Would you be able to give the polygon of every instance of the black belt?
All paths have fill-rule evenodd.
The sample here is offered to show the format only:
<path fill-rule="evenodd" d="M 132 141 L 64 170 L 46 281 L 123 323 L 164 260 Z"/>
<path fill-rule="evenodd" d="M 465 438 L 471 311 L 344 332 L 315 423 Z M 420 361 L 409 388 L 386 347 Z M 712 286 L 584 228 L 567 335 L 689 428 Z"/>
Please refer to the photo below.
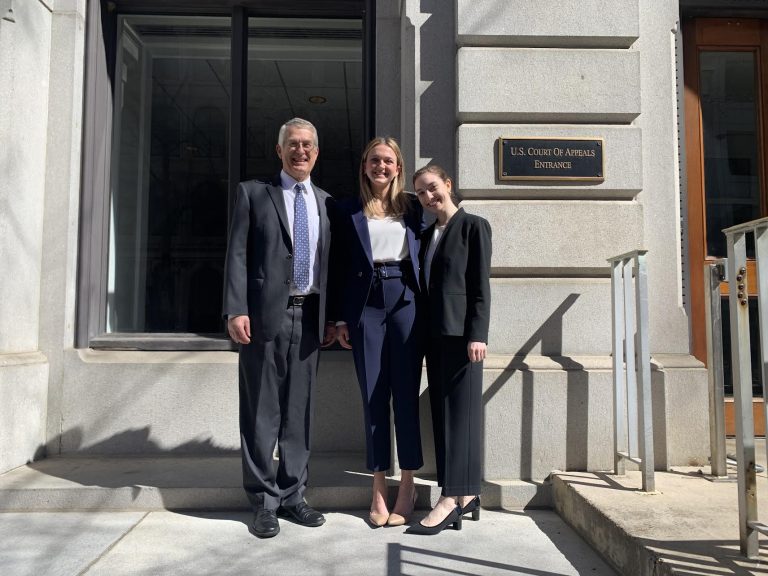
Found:
<path fill-rule="evenodd" d="M 380 279 L 394 278 L 398 278 L 402 277 L 410 264 L 410 260 L 402 260 L 400 261 L 396 261 L 380 262 L 374 263 L 373 276 Z"/>
<path fill-rule="evenodd" d="M 288 303 L 288 307 L 298 306 L 300 307 L 311 302 L 312 300 L 316 299 L 318 295 L 315 293 L 311 293 L 307 295 L 301 295 L 289 296 Z"/>

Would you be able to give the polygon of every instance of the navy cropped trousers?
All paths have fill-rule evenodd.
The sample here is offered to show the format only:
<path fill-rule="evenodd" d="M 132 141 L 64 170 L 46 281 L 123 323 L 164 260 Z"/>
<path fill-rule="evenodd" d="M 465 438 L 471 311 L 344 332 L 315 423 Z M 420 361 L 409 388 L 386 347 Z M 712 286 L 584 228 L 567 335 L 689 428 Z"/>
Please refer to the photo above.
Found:
<path fill-rule="evenodd" d="M 376 266 L 373 282 L 359 324 L 349 328 L 355 366 L 361 390 L 364 410 L 367 454 L 366 463 L 368 469 L 376 472 L 391 469 L 390 399 L 394 417 L 398 461 L 400 469 L 415 470 L 423 465 L 419 418 L 419 390 L 423 352 L 416 315 L 415 294 L 416 288 L 410 261 L 400 264 L 394 262 Z"/>

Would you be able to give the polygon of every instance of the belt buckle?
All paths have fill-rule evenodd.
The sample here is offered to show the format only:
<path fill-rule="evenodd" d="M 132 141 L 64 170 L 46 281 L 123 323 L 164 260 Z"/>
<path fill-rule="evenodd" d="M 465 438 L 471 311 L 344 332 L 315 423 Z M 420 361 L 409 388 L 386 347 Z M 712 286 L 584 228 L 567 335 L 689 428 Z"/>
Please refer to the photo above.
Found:
<path fill-rule="evenodd" d="M 302 306 L 304 302 L 305 298 L 305 296 L 301 295 L 297 296 L 293 296 L 292 303 L 293 306 Z"/>
<path fill-rule="evenodd" d="M 379 268 L 379 277 L 382 278 L 388 278 L 388 273 L 387 268 L 385 264 L 382 264 Z"/>

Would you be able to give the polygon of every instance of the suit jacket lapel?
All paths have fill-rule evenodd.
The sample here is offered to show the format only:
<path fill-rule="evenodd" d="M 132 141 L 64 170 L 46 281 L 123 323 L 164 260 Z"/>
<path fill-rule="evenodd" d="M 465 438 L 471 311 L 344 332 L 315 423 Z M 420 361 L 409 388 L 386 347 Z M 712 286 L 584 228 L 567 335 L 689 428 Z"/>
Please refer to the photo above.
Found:
<path fill-rule="evenodd" d="M 324 248 L 329 232 L 329 223 L 325 201 L 320 198 L 319 192 L 324 192 L 314 184 L 312 184 L 312 188 L 319 211 L 319 227 L 318 250 L 322 255 Z"/>
<path fill-rule="evenodd" d="M 292 246 L 288 217 L 283 196 L 283 191 L 278 176 L 276 183 L 268 184 L 267 187 L 267 191 L 273 203 L 279 218 L 283 232 L 283 237 L 287 245 Z"/>
<path fill-rule="evenodd" d="M 420 231 L 421 223 L 417 217 L 417 212 L 414 210 L 407 210 L 404 216 L 404 222 L 406 226 L 407 244 L 408 242 L 410 258 L 414 264 L 414 270 L 417 271 L 418 269 L 415 264 L 418 262 L 419 255 L 417 250 L 418 242 L 417 242 Z"/>
<path fill-rule="evenodd" d="M 448 222 L 441 236 L 432 259 L 433 262 L 442 257 L 446 240 L 451 236 L 451 230 L 459 226 L 459 222 L 464 218 L 464 212 L 462 208 L 460 208 Z"/>
<path fill-rule="evenodd" d="M 425 262 L 426 254 L 432 239 L 433 234 L 435 229 L 436 223 L 429 226 L 422 232 L 421 237 L 420 248 L 418 257 L 420 266 L 423 267 Z"/>
<path fill-rule="evenodd" d="M 356 202 L 356 211 L 352 213 L 351 217 L 361 244 L 365 252 L 371 267 L 373 267 L 373 261 L 371 244 L 367 220 L 359 200 Z"/>
<path fill-rule="evenodd" d="M 422 232 L 420 242 L 420 246 L 418 258 L 419 266 L 419 283 L 421 290 L 425 293 L 429 290 L 426 281 L 426 255 L 430 245 L 436 224 L 435 222 Z"/>

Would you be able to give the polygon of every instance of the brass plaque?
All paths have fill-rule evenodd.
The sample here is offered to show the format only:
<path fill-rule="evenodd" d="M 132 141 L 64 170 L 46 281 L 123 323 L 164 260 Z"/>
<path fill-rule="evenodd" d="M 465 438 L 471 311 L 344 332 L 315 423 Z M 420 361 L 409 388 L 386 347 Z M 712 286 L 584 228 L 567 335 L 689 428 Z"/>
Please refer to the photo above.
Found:
<path fill-rule="evenodd" d="M 498 142 L 498 179 L 503 181 L 516 180 L 559 180 L 602 181 L 604 177 L 604 142 L 602 138 L 511 138 L 499 137 Z"/>

